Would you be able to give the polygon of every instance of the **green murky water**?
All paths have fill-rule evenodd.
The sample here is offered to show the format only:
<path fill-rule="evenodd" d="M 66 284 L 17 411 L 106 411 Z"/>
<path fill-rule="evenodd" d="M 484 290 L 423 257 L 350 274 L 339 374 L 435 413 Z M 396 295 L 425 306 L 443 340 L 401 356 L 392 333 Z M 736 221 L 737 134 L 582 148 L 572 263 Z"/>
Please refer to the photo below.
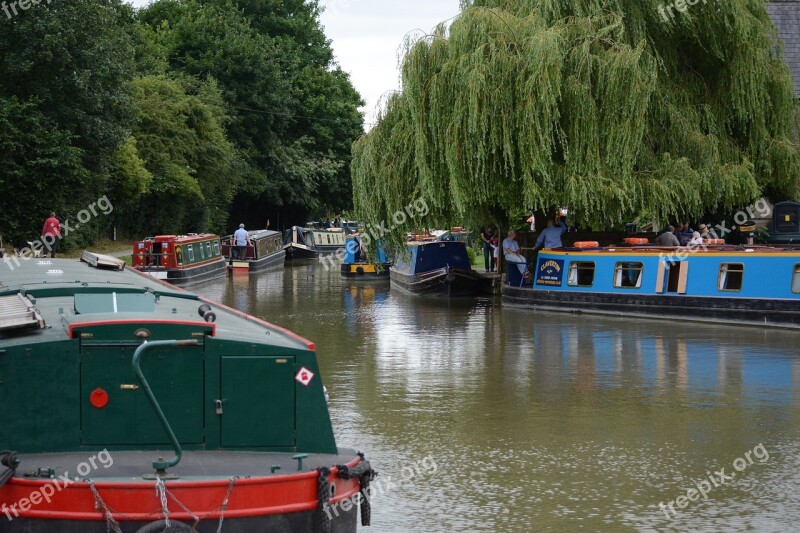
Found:
<path fill-rule="evenodd" d="M 413 298 L 384 287 L 351 285 L 315 264 L 197 287 L 193 290 L 290 329 L 316 342 L 338 444 L 363 449 L 381 474 L 375 494 L 372 532 L 429 531 L 783 531 L 795 530 L 800 516 L 800 360 L 797 349 L 800 333 L 662 321 L 629 321 L 507 309 L 491 298 L 458 300 Z"/>

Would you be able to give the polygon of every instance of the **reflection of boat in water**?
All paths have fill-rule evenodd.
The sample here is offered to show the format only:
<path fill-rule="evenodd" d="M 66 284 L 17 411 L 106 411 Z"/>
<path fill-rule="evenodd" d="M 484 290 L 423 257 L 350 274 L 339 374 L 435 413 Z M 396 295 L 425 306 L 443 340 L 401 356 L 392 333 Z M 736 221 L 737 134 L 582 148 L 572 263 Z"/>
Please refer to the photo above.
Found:
<path fill-rule="evenodd" d="M 740 323 L 767 326 L 800 327 L 800 250 L 762 247 L 739 247 L 715 245 L 698 245 L 691 249 L 660 248 L 648 246 L 636 246 L 609 248 L 544 250 L 539 254 L 532 287 L 503 287 L 503 300 L 505 304 L 562 311 L 585 312 L 628 316 L 669 316 L 678 319 L 711 321 L 719 323 Z"/>
<path fill-rule="evenodd" d="M 252 246 L 247 246 L 245 257 L 239 257 L 239 249 L 233 245 L 233 236 L 227 236 L 222 239 L 222 254 L 228 262 L 229 268 L 235 271 L 256 272 L 272 268 L 279 268 L 284 265 L 286 254 L 284 250 L 282 237 L 279 232 L 268 230 L 249 231 L 249 236 Z"/>
<path fill-rule="evenodd" d="M 480 281 L 478 275 L 471 267 L 465 243 L 456 241 L 421 242 L 408 243 L 406 253 L 398 256 L 394 266 L 390 270 L 390 277 L 393 286 L 418 295 L 436 295 L 457 296 L 478 294 L 480 287 Z"/>
<path fill-rule="evenodd" d="M 388 259 L 382 246 L 378 242 L 375 253 L 361 242 L 360 234 L 348 235 L 346 240 L 345 257 L 340 269 L 343 278 L 353 281 L 389 281 L 389 270 L 392 264 Z"/>
<path fill-rule="evenodd" d="M 0 441 L 9 452 L 0 452 L 0 505 L 14 520 L 2 520 L 4 532 L 61 533 L 188 531 L 356 531 L 357 508 L 337 504 L 358 494 L 373 476 L 368 463 L 353 450 L 337 449 L 313 344 L 284 329 L 130 271 L 101 271 L 73 261 L 53 259 L 30 264 L 6 274 L 0 296 L 5 313 L 0 321 L 0 370 L 4 408 L 0 414 Z"/>
<path fill-rule="evenodd" d="M 133 253 L 133 268 L 159 279 L 164 280 L 176 285 L 185 285 L 210 280 L 225 274 L 225 263 L 222 256 L 219 236 L 210 234 L 191 234 L 186 236 L 177 236 L 173 235 L 150 237 L 134 244 Z"/>
<path fill-rule="evenodd" d="M 286 252 L 286 257 L 290 259 L 316 259 L 321 256 L 333 254 L 345 247 L 345 233 L 343 229 L 339 228 L 322 229 L 304 228 L 295 226 L 284 232 L 284 248 Z"/>

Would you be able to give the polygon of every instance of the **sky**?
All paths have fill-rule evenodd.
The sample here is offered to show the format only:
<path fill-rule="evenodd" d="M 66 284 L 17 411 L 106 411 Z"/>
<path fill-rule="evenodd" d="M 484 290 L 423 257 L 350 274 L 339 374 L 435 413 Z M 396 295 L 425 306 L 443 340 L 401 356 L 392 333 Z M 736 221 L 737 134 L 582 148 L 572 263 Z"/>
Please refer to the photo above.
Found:
<path fill-rule="evenodd" d="M 415 31 L 428 33 L 439 23 L 450 19 L 459 13 L 459 0 L 319 0 L 325 9 L 321 18 L 327 36 L 331 39 L 337 62 L 343 70 L 351 75 L 351 80 L 365 101 L 366 129 L 370 128 L 375 119 L 375 108 L 383 95 L 400 88 L 398 58 L 406 35 Z M 147 5 L 151 0 L 131 0 L 134 6 L 141 7 Z"/>

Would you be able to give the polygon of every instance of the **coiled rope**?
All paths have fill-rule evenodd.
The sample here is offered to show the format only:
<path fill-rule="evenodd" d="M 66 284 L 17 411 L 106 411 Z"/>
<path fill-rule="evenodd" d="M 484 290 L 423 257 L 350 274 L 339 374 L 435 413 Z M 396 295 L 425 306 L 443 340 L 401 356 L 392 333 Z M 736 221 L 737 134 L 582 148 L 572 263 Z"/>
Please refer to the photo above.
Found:
<path fill-rule="evenodd" d="M 0 474 L 0 487 L 4 486 L 9 480 L 15 476 L 16 470 L 20 463 L 15 451 L 3 450 L 0 453 L 0 464 L 7 468 Z"/>

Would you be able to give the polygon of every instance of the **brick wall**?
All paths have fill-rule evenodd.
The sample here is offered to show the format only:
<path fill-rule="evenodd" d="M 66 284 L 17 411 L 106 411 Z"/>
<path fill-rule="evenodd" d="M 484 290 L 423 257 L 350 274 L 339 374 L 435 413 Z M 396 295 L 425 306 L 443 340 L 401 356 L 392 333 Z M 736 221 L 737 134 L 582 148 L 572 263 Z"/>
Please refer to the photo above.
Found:
<path fill-rule="evenodd" d="M 779 38 L 783 41 L 783 52 L 784 58 L 790 69 L 795 83 L 795 97 L 800 99 L 800 0 L 772 0 L 767 4 L 767 9 L 778 31 Z"/>

